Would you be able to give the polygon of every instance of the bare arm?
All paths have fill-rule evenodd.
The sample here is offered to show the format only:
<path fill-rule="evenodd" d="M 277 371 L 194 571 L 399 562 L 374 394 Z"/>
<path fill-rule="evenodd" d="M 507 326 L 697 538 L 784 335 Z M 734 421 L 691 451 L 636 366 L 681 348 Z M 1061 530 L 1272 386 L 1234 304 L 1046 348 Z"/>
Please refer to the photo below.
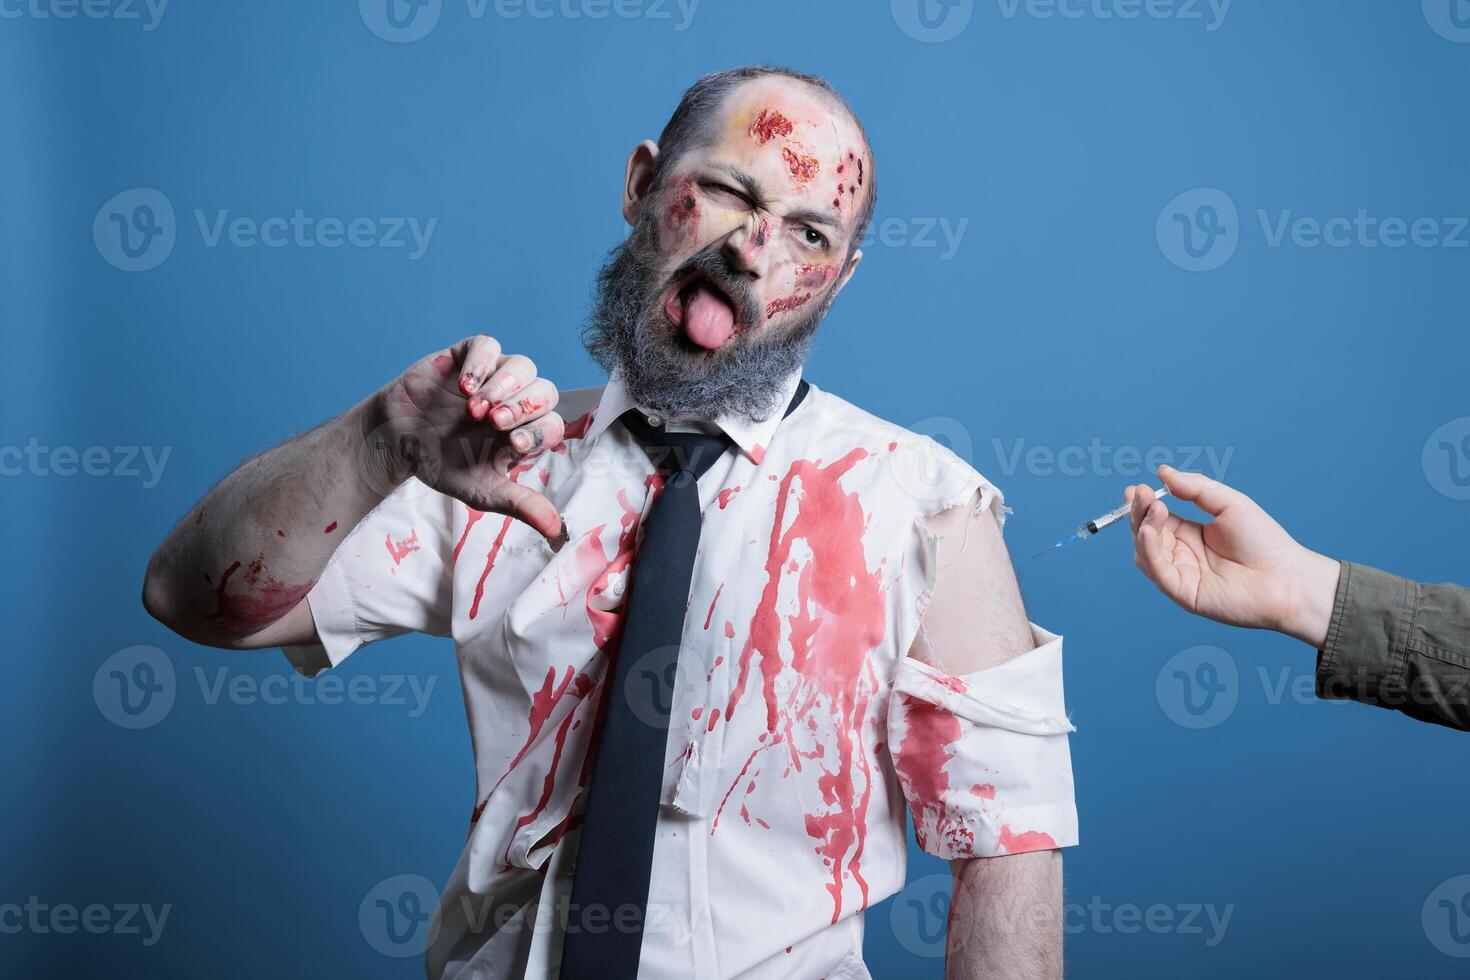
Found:
<path fill-rule="evenodd" d="M 515 515 L 551 538 L 560 531 L 560 517 L 547 498 L 505 478 L 518 455 L 561 440 L 564 424 L 553 410 L 558 393 L 525 356 L 504 356 L 493 338 L 476 336 L 423 359 L 398 378 L 341 415 L 246 462 L 205 495 L 151 557 L 144 582 L 143 601 L 150 614 L 187 639 L 210 645 L 242 649 L 312 642 L 316 631 L 305 598 L 344 536 L 403 481 L 413 476 L 477 509 Z"/>
<path fill-rule="evenodd" d="M 946 977 L 950 980 L 987 980 L 1001 977 L 1019 980 L 1049 980 L 1062 977 L 1062 855 L 1060 850 L 1042 850 L 1018 854 L 950 862 L 954 882 L 947 944 Z"/>
<path fill-rule="evenodd" d="M 938 538 L 939 569 L 933 596 L 911 654 L 955 676 L 997 667 L 1035 647 L 1014 571 L 997 524 L 990 511 L 964 505 L 937 515 L 927 522 Z M 1062 945 L 1061 900 L 1061 851 L 1042 851 L 951 861 L 954 886 L 948 932 L 946 973 L 949 978 L 1048 978 L 1061 976 Z"/>

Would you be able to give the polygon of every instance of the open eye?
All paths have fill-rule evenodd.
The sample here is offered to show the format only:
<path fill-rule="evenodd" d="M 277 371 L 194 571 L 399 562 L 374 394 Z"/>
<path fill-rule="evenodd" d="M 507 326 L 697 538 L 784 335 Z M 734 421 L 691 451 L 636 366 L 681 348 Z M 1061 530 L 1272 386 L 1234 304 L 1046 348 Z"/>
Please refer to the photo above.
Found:
<path fill-rule="evenodd" d="M 802 241 L 810 248 L 817 250 L 825 250 L 828 245 L 828 239 L 824 235 L 812 228 L 808 227 L 801 231 Z"/>

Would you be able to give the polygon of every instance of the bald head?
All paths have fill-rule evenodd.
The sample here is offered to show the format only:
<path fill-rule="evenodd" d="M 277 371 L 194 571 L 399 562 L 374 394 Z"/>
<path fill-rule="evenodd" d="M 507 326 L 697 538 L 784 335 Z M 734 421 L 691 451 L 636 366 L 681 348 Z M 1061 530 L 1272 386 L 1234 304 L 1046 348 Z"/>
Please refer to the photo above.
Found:
<path fill-rule="evenodd" d="M 865 175 L 860 200 L 856 200 L 855 223 L 849 249 L 849 257 L 857 247 L 871 222 L 877 198 L 876 168 L 861 120 L 840 92 L 824 78 L 778 66 L 751 65 L 705 75 L 687 89 L 659 137 L 660 156 L 655 183 L 661 186 L 677 168 L 678 162 L 690 148 L 706 145 L 719 134 L 722 117 L 728 116 L 739 96 L 749 97 L 752 87 L 769 98 L 783 90 L 792 97 L 811 101 L 821 114 L 846 121 L 856 132 L 859 141 L 866 150 Z"/>

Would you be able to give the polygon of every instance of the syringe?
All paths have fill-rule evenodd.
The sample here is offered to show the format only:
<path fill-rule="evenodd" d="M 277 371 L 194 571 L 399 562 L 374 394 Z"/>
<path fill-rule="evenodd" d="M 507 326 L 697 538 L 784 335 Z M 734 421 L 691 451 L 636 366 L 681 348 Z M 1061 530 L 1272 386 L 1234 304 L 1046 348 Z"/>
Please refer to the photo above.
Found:
<path fill-rule="evenodd" d="M 1093 520 L 1080 525 L 1075 533 L 1033 556 L 1031 561 L 1053 551 L 1057 550 L 1074 541 L 1082 541 L 1095 535 L 1108 526 L 1129 515 L 1132 505 L 1130 501 Z M 1153 492 L 1156 499 L 1169 496 L 1171 492 L 1166 488 Z"/>

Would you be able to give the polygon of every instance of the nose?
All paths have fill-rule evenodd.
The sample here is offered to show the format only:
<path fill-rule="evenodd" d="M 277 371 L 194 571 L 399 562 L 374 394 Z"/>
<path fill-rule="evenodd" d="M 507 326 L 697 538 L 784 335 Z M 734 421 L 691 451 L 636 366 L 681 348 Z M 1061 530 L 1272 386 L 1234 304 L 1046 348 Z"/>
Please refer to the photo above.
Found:
<path fill-rule="evenodd" d="M 766 275 L 771 232 L 769 219 L 753 212 L 749 218 L 733 231 L 724 245 L 725 256 L 734 272 L 757 281 Z"/>

